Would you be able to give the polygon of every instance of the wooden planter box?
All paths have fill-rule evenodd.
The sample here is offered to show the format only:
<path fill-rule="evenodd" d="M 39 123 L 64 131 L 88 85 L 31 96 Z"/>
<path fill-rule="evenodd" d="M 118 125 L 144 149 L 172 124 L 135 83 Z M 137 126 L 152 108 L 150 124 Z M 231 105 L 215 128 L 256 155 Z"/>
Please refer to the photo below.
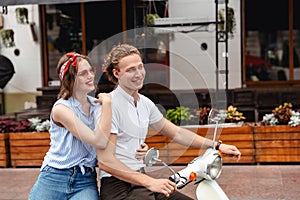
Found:
<path fill-rule="evenodd" d="M 218 137 L 217 139 L 221 140 L 225 143 L 235 145 L 238 147 L 242 154 L 240 161 L 238 163 L 254 164 L 255 162 L 254 153 L 253 130 L 252 126 L 244 126 L 240 127 L 232 127 L 220 128 L 218 132 Z M 163 150 L 167 153 L 167 157 L 163 160 L 168 164 L 186 164 L 196 157 L 204 153 L 205 149 L 189 148 L 186 147 L 172 141 L 163 136 L 163 140 L 159 141 L 158 138 L 155 144 L 161 150 L 158 146 L 163 146 Z M 214 130 L 213 128 L 209 128 L 196 127 L 192 128 L 186 128 L 206 138 L 212 139 Z M 236 161 L 228 157 L 223 157 L 223 163 L 237 163 Z M 155 133 L 151 133 L 152 135 Z M 151 144 L 148 145 L 151 146 Z"/>
<path fill-rule="evenodd" d="M 0 167 L 9 167 L 10 163 L 10 157 L 9 140 L 9 134 L 7 133 L 0 133 Z"/>
<path fill-rule="evenodd" d="M 41 166 L 45 155 L 48 150 L 50 146 L 50 134 L 47 132 L 25 132 L 23 133 L 9 133 L 10 148 L 11 156 L 11 163 L 12 167 L 25 166 L 37 166 L 37 167 Z"/>
<path fill-rule="evenodd" d="M 283 126 L 268 126 L 254 127 L 254 134 L 256 161 L 257 163 L 272 162 L 300 162 L 300 126 L 295 127 L 287 126 L 281 125 Z"/>

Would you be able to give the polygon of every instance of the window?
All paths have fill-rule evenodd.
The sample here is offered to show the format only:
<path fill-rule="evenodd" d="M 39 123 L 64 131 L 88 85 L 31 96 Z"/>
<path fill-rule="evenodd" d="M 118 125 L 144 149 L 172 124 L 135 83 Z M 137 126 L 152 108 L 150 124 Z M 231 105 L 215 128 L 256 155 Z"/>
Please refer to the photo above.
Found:
<path fill-rule="evenodd" d="M 80 16 L 80 4 L 58 4 L 54 5 L 45 5 L 45 22 L 46 31 L 47 43 L 47 47 L 48 73 L 48 86 L 55 85 L 55 81 L 59 80 L 56 71 L 57 64 L 60 57 L 64 54 L 68 52 L 75 51 L 81 54 L 82 48 L 82 36 Z"/>
<path fill-rule="evenodd" d="M 244 0 L 245 32 L 245 56 L 244 54 L 245 62 L 245 77 L 246 83 L 266 83 L 267 80 L 272 82 L 277 81 L 285 83 L 288 81 L 300 80 L 300 59 L 299 61 L 300 49 L 299 14 L 295 10 L 299 6 L 299 1 L 293 0 L 275 0 L 271 1 L 249 0 Z M 289 9 L 293 4 L 293 10 Z M 293 27 L 289 25 L 293 23 Z"/>
<path fill-rule="evenodd" d="M 44 47 L 44 86 L 51 86 L 59 84 L 60 82 L 56 72 L 56 69 L 59 58 L 64 54 L 71 51 L 76 51 L 76 52 L 88 55 L 99 43 L 115 34 L 122 32 L 122 14 L 121 7 L 122 9 L 121 1 L 103 1 L 99 2 L 78 3 L 58 4 L 53 4 L 41 6 L 42 10 L 44 9 L 44 22 L 43 20 L 45 40 Z M 98 56 L 102 59 L 98 62 L 103 62 L 102 56 Z M 107 53 L 107 48 L 102 52 Z"/>

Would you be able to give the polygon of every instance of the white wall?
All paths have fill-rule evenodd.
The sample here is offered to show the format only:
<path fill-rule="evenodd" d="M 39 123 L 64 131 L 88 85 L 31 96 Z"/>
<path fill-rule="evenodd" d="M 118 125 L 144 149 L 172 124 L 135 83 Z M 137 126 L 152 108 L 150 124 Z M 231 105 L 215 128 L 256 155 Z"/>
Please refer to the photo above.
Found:
<path fill-rule="evenodd" d="M 8 6 L 8 15 L 3 15 L 4 29 L 13 29 L 15 42 L 15 47 L 11 47 L 7 48 L 3 45 L 1 40 L 0 49 L 0 54 L 10 59 L 13 64 L 15 69 L 15 73 L 9 83 L 5 86 L 4 90 L 5 94 L 12 93 L 28 93 L 37 92 L 36 88 L 41 87 L 42 85 L 42 78 L 41 53 L 41 49 L 40 45 L 41 41 L 39 30 L 40 30 L 39 18 L 38 5 L 20 5 L 18 6 Z M 28 15 L 29 23 L 35 22 L 36 26 L 38 41 L 34 41 L 29 24 L 21 24 L 17 22 L 16 17 L 15 9 L 19 7 L 26 7 L 28 10 Z M 14 53 L 15 48 L 20 50 L 20 55 L 16 56 Z"/>
<path fill-rule="evenodd" d="M 215 62 L 215 28 L 210 26 L 209 31 L 205 30 L 209 27 L 204 26 L 199 28 L 200 31 L 196 31 L 188 33 L 183 33 L 175 32 L 175 39 L 170 42 L 170 64 L 171 68 L 170 75 L 170 85 L 171 89 L 196 89 L 207 88 L 212 89 L 216 88 L 216 78 L 215 71 L 216 67 Z M 229 79 L 228 88 L 239 88 L 242 86 L 241 57 L 241 49 L 240 14 L 240 1 L 236 0 L 230 0 L 228 6 L 233 8 L 235 12 L 236 26 L 234 37 L 228 41 L 228 45 L 229 49 L 228 53 L 229 57 L 228 61 Z M 215 21 L 215 1 L 209 0 L 173 0 L 169 2 L 169 15 L 171 18 L 178 17 L 195 17 L 200 18 L 204 21 Z M 222 56 L 225 51 L 225 45 L 219 44 L 219 70 L 225 70 L 225 60 Z M 219 75 L 219 89 L 225 88 L 225 75 Z M 207 51 L 203 51 L 199 48 L 202 43 L 207 43 L 208 47 Z M 198 27 L 190 26 L 183 29 L 188 31 Z M 225 5 L 219 4 L 219 9 L 224 7 Z M 184 28 L 174 28 L 172 30 L 181 30 Z"/>

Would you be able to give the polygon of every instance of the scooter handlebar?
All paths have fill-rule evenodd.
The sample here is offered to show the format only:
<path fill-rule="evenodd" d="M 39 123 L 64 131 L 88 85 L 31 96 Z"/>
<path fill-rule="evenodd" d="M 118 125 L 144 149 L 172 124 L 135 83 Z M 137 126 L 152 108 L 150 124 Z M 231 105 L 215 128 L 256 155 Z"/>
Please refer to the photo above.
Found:
<path fill-rule="evenodd" d="M 185 177 L 183 177 L 178 173 L 175 174 L 169 177 L 169 181 L 170 180 L 175 183 L 176 183 L 177 188 L 180 189 L 187 185 L 187 184 L 191 182 L 192 181 L 190 181 Z"/>

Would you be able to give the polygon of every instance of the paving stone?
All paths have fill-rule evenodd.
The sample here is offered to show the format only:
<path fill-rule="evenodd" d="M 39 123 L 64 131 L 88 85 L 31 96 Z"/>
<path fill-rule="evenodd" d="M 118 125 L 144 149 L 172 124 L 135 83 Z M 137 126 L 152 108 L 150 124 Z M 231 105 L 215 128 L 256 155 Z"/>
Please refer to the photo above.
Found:
<path fill-rule="evenodd" d="M 299 189 L 300 187 L 300 165 L 257 165 L 259 166 L 251 165 L 224 165 L 222 173 L 217 181 L 220 186 L 231 200 L 300 200 L 300 195 Z M 0 200 L 27 200 L 30 190 L 39 174 L 39 168 L 0 168 Z M 147 168 L 147 173 L 148 173 L 155 177 L 167 178 L 172 174 L 171 171 L 162 166 L 155 166 L 151 168 Z M 193 198 L 195 198 L 195 187 L 191 184 L 180 190 L 180 191 L 188 195 Z M 173 170 L 177 171 L 183 168 L 185 166 L 173 166 Z"/>

